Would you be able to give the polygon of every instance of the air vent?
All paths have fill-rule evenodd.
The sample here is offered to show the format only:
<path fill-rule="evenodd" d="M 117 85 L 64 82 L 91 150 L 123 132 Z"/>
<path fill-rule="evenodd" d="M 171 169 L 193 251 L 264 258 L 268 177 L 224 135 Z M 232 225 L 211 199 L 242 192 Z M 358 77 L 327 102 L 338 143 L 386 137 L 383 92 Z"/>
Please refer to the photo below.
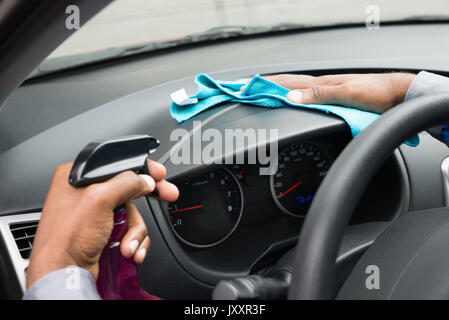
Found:
<path fill-rule="evenodd" d="M 15 241 L 19 251 L 23 259 L 29 259 L 30 255 L 35 234 L 37 229 L 38 221 L 32 221 L 34 222 L 19 223 L 11 224 L 10 229 Z"/>

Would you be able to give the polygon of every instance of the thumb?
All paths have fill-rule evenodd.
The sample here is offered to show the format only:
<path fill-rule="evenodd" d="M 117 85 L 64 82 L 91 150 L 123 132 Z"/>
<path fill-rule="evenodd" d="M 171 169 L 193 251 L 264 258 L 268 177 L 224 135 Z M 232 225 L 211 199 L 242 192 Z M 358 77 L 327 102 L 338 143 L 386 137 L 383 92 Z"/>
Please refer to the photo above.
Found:
<path fill-rule="evenodd" d="M 339 100 L 341 93 L 341 89 L 337 86 L 315 86 L 310 88 L 298 90 L 291 90 L 287 95 L 287 99 L 291 102 L 297 104 L 325 104 L 334 103 Z"/>

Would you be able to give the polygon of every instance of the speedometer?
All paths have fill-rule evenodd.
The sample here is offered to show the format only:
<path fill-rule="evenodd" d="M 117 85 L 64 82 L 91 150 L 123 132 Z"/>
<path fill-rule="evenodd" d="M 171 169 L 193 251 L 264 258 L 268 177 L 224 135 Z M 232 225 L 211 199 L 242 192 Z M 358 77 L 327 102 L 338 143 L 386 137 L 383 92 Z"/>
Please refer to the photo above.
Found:
<path fill-rule="evenodd" d="M 320 184 L 324 178 L 330 166 L 330 162 L 327 156 L 317 145 L 310 143 L 298 143 L 290 145 L 283 149 L 278 158 L 278 170 L 270 179 L 272 195 L 275 203 L 285 213 L 295 216 L 304 216 L 307 212 L 309 207 Z"/>
<path fill-rule="evenodd" d="M 220 243 L 230 236 L 237 226 L 242 213 L 242 203 L 243 201 L 241 187 L 231 172 L 223 168 L 221 168 L 177 185 L 180 190 L 180 198 L 175 202 L 169 204 L 168 209 L 169 219 L 173 230 L 180 240 L 189 245 L 196 247 L 209 247 Z"/>

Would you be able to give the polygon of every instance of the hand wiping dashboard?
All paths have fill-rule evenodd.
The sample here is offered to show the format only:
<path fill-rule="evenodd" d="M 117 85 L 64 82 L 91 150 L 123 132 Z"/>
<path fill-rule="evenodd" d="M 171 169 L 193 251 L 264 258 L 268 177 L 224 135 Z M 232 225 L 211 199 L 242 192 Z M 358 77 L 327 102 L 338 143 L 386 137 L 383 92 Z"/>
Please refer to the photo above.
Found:
<path fill-rule="evenodd" d="M 350 128 L 353 137 L 355 137 L 373 122 L 381 115 L 356 109 L 334 105 L 302 104 L 295 104 L 287 100 L 287 95 L 290 90 L 265 79 L 256 74 L 252 79 L 243 79 L 236 81 L 218 81 L 205 74 L 199 74 L 195 80 L 198 87 L 198 92 L 192 96 L 188 96 L 184 89 L 179 90 L 171 94 L 172 102 L 170 108 L 171 116 L 179 122 L 183 122 L 208 109 L 221 103 L 228 102 L 232 102 L 241 103 L 249 105 L 273 108 L 288 107 L 293 107 L 319 111 L 333 114 L 343 119 Z M 414 136 L 404 143 L 408 145 L 416 147 L 419 143 L 419 136 Z M 241 92 L 241 87 L 247 85 L 243 92 Z"/>

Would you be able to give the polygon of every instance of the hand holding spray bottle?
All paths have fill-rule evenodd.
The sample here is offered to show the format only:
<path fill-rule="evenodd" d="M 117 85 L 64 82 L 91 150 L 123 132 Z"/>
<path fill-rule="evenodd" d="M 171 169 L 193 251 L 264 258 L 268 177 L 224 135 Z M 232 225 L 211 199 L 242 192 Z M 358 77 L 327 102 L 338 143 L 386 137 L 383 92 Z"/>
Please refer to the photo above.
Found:
<path fill-rule="evenodd" d="M 160 141 L 147 135 L 136 135 L 112 140 L 99 140 L 92 142 L 85 147 L 76 158 L 69 177 L 69 183 L 75 187 L 83 187 L 95 183 L 99 183 L 111 178 L 125 171 L 131 171 L 141 174 L 150 174 L 147 163 L 148 158 L 150 153 L 156 150 Z M 139 284 L 140 272 L 138 267 L 132 258 L 125 258 L 120 251 L 120 243 L 128 228 L 128 223 L 126 217 L 126 204 L 122 204 L 114 210 L 114 226 L 107 244 L 101 254 L 99 265 L 99 273 L 97 281 L 97 289 L 101 297 L 106 300 L 158 300 L 159 298 L 151 295 L 141 288 Z"/>

